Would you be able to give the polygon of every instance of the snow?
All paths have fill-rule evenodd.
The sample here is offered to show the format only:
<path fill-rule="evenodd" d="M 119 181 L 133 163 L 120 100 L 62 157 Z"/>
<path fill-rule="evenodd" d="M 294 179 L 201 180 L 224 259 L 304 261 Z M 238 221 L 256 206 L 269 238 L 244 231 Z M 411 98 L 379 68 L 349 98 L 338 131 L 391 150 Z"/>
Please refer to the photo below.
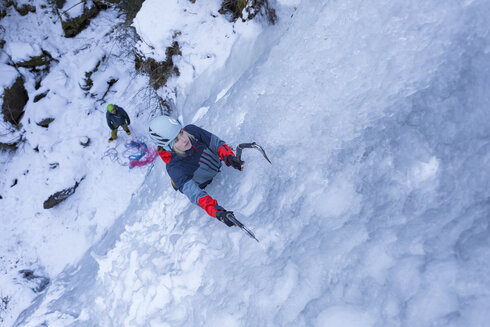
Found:
<path fill-rule="evenodd" d="M 199 75 L 202 71 L 211 66 L 215 69 L 222 65 L 227 58 L 234 39 L 237 37 L 232 25 L 218 12 L 220 5 L 220 0 L 193 3 L 185 0 L 174 0 L 162 2 L 157 0 L 144 1 L 141 9 L 135 19 L 134 26 L 144 41 L 139 43 L 141 51 L 147 55 L 151 55 L 157 60 L 162 61 L 166 59 L 165 50 L 175 39 L 184 49 L 182 59 L 182 68 L 188 68 L 185 66 L 192 66 L 192 75 L 188 76 L 184 73 L 181 79 L 191 82 L 195 75 Z"/>
<path fill-rule="evenodd" d="M 74 18 L 79 16 L 83 14 L 83 12 L 84 4 L 81 4 L 80 1 L 74 0 L 66 0 L 68 1 L 64 2 L 63 7 L 60 11 L 68 18 Z"/>
<path fill-rule="evenodd" d="M 259 244 L 237 228 L 230 228 L 211 218 L 171 187 L 161 160 L 150 167 L 129 169 L 103 155 L 112 148 L 122 154 L 127 136 L 120 130 L 117 143 L 108 145 L 109 130 L 105 125 L 105 105 L 111 101 L 125 108 L 131 117 L 133 136 L 145 137 L 151 109 L 144 93 L 145 76 L 135 75 L 131 60 L 109 32 L 117 21 L 115 11 L 104 11 L 75 39 L 65 39 L 49 14 L 20 17 L 13 11 L 0 22 L 25 33 L 5 34 L 7 53 L 14 42 L 49 50 L 59 61 L 35 91 L 33 77 L 22 69 L 30 95 L 51 90 L 39 103 L 28 102 L 22 122 L 27 143 L 13 155 L 2 153 L 1 201 L 2 205 L 0 297 L 10 297 L 9 307 L 0 312 L 3 323 L 16 326 L 443 326 L 487 326 L 490 315 L 489 172 L 490 154 L 488 109 L 490 80 L 488 1 L 430 1 L 332 2 L 279 0 L 274 3 L 279 19 L 274 27 L 259 20 L 231 23 L 217 12 L 221 1 L 145 1 L 133 25 L 144 40 L 136 46 L 145 54 L 164 61 L 166 48 L 177 39 L 183 55 L 173 57 L 182 75 L 172 78 L 160 94 L 172 94 L 175 116 L 208 129 L 233 145 L 254 141 L 265 147 L 271 166 L 257 150 L 244 149 L 245 171 L 239 172 L 226 167 L 206 190 L 256 234 Z M 44 210 L 41 203 L 50 195 L 82 179 L 75 194 L 54 209 Z M 38 296 L 17 272 L 26 268 L 51 279 L 51 285 Z M 88 95 L 77 86 L 106 54 L 107 58 L 93 75 L 94 85 Z M 119 79 L 105 99 L 101 100 L 110 78 Z M 47 117 L 56 118 L 47 129 L 34 124 Z M 85 149 L 78 143 L 88 137 L 92 144 Z M 2 85 L 12 78 L 2 74 Z M 16 52 L 22 58 L 29 50 Z"/>
<path fill-rule="evenodd" d="M 2 77 L 1 83 L 2 83 L 0 86 L 3 92 L 4 89 L 10 87 L 15 81 L 18 76 L 17 72 L 14 68 L 4 64 L 0 64 L 0 73 Z M 3 103 L 3 98 L 2 101 Z"/>
<path fill-rule="evenodd" d="M 301 0 L 278 0 L 278 3 L 285 6 L 296 6 L 300 4 L 301 2 Z"/>
<path fill-rule="evenodd" d="M 36 44 L 27 43 L 23 42 L 9 42 L 6 46 L 6 51 L 10 54 L 12 61 L 17 62 L 28 61 L 32 57 L 38 56 L 42 54 L 40 47 Z"/>

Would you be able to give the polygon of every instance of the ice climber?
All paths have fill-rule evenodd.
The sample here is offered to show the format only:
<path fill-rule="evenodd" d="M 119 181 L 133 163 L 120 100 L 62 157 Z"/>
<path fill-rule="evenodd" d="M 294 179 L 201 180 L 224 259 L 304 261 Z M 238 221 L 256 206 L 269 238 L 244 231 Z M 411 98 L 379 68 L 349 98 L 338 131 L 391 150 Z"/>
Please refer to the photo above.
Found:
<path fill-rule="evenodd" d="M 112 142 L 113 140 L 117 139 L 117 130 L 120 125 L 129 136 L 131 133 L 128 127 L 130 124 L 130 119 L 126 111 L 122 108 L 116 105 L 112 104 L 107 104 L 107 110 L 106 117 L 107 123 L 111 130 L 111 136 L 108 140 L 108 142 Z"/>
<path fill-rule="evenodd" d="M 227 217 L 231 212 L 218 205 L 217 201 L 207 194 L 204 189 L 220 171 L 221 161 L 238 170 L 242 170 L 244 162 L 238 159 L 228 145 L 215 135 L 194 125 L 188 125 L 184 127 L 176 120 L 167 116 L 160 116 L 155 118 L 150 122 L 149 131 L 151 137 L 158 146 L 158 154 L 166 164 L 166 169 L 171 179 L 172 186 L 187 196 L 191 202 L 201 207 L 211 216 L 216 218 L 230 227 L 235 225 Z"/>

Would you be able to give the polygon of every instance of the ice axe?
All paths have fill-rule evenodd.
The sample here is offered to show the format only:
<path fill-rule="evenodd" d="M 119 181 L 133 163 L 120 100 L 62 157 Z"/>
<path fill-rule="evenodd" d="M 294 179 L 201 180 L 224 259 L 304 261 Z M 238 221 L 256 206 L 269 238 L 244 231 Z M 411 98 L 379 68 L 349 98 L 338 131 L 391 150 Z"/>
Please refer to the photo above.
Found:
<path fill-rule="evenodd" d="M 237 219 L 236 218 L 232 212 L 228 212 L 226 215 L 227 219 L 231 221 L 232 223 L 240 228 L 245 232 L 252 238 L 259 242 L 259 241 L 255 236 L 253 232 L 248 229 Z"/>
<path fill-rule="evenodd" d="M 272 164 L 268 157 L 267 156 L 263 148 L 259 145 L 254 142 L 250 143 L 243 143 L 238 145 L 237 148 L 236 152 L 236 156 L 241 162 L 241 158 L 242 150 L 246 148 L 254 148 L 258 150 L 262 153 L 264 157 L 268 162 Z"/>

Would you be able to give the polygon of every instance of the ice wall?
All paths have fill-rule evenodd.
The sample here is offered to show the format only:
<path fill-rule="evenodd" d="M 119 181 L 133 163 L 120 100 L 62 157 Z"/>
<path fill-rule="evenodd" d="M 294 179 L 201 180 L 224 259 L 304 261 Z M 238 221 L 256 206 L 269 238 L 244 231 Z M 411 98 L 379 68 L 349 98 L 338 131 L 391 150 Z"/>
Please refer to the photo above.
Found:
<path fill-rule="evenodd" d="M 455 1 L 384 1 L 373 3 L 356 1 L 338 2 L 301 1 L 297 9 L 281 8 L 277 33 L 260 56 L 216 103 L 224 81 L 209 79 L 195 82 L 217 86 L 212 98 L 203 100 L 210 108 L 195 122 L 233 144 L 254 140 L 265 147 L 274 165 L 269 166 L 258 153 L 245 152 L 246 170 L 241 173 L 226 168 L 207 189 L 225 208 L 233 210 L 261 241 L 259 245 L 237 229 L 231 229 L 205 215 L 199 208 L 189 205 L 185 196 L 171 191 L 162 165 L 157 165 L 147 177 L 148 181 L 120 222 L 112 242 L 105 243 L 70 276 L 65 275 L 48 294 L 39 309 L 19 325 L 34 326 L 43 320 L 54 326 L 295 326 L 485 326 L 490 317 L 489 218 L 490 145 L 488 112 L 490 77 L 489 32 L 487 19 L 490 6 L 486 1 L 459 2 Z M 198 108 L 182 107 L 181 114 L 190 120 Z M 75 284 L 74 295 L 68 290 Z"/>

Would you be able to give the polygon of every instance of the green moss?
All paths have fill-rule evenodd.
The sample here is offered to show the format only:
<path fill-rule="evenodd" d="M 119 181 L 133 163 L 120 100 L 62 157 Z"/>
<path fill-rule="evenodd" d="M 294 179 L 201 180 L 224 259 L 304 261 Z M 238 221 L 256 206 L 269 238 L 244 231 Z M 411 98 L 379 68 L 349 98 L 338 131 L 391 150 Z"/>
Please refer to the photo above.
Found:
<path fill-rule="evenodd" d="M 236 2 L 238 2 L 237 4 L 238 10 L 243 11 L 243 8 L 244 10 L 248 2 L 248 0 L 239 0 Z"/>

